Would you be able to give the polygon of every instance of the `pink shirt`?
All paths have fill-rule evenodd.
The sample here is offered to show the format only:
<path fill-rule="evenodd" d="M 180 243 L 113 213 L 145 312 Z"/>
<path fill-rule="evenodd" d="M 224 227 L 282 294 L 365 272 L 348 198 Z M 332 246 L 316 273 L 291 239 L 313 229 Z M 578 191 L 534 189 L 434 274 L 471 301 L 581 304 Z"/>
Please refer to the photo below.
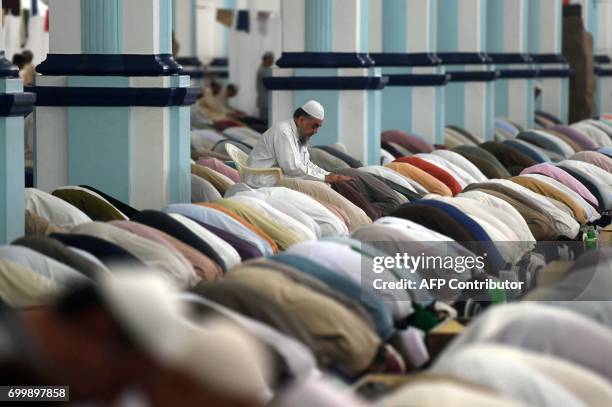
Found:
<path fill-rule="evenodd" d="M 433 151 L 433 147 L 430 143 L 418 136 L 408 134 L 402 131 L 398 130 L 389 130 L 382 133 L 381 138 L 383 141 L 395 143 L 407 149 L 413 153 L 430 153 Z"/>
<path fill-rule="evenodd" d="M 574 154 L 570 159 L 572 160 L 583 161 L 594 165 L 612 174 L 612 158 L 609 157 L 601 153 L 593 151 L 584 151 Z"/>
<path fill-rule="evenodd" d="M 599 203 L 597 199 L 583 184 L 564 170 L 549 163 L 542 163 L 527 168 L 522 171 L 520 175 L 531 174 L 541 174 L 552 178 L 560 182 L 577 193 L 583 198 L 594 206 L 599 207 Z"/>
<path fill-rule="evenodd" d="M 207 167 L 222 174 L 226 176 L 236 183 L 241 183 L 240 176 L 238 171 L 230 167 L 221 161 L 215 158 L 202 158 L 197 161 L 197 164 Z"/>
<path fill-rule="evenodd" d="M 583 148 L 585 150 L 593 150 L 597 148 L 594 142 L 587 136 L 581 132 L 576 129 L 572 128 L 568 126 L 560 125 L 556 125 L 549 128 L 548 130 L 556 131 L 568 137 Z"/>
<path fill-rule="evenodd" d="M 200 280 L 209 281 L 219 279 L 223 274 L 221 267 L 210 258 L 192 247 L 157 229 L 146 225 L 131 221 L 111 221 L 112 225 L 135 234 L 141 237 L 152 241 L 162 245 L 167 248 L 178 256 L 185 259 L 190 265 Z"/>

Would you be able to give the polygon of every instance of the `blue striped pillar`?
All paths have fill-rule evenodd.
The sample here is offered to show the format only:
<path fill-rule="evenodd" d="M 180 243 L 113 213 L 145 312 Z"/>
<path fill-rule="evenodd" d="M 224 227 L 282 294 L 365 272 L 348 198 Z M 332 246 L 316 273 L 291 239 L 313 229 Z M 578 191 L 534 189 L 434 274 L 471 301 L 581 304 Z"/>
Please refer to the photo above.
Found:
<path fill-rule="evenodd" d="M 0 216 L 0 244 L 7 244 L 15 239 L 24 235 L 24 221 L 25 217 L 24 198 L 24 116 L 32 111 L 34 95 L 30 93 L 23 93 L 23 84 L 19 78 L 18 69 L 5 58 L 4 51 L 0 51 L 0 164 Z M 0 23 L 0 34 L 2 34 L 2 23 Z"/>
<path fill-rule="evenodd" d="M 230 28 L 223 28 L 223 54 L 218 57 L 221 59 L 227 59 L 229 55 L 229 38 Z M 236 0 L 222 0 L 224 8 L 232 10 L 236 9 Z"/>
<path fill-rule="evenodd" d="M 319 53 L 332 52 L 332 46 L 333 34 L 332 30 L 333 24 L 333 0 L 310 0 L 305 2 L 305 49 L 306 52 L 315 52 Z"/>
<path fill-rule="evenodd" d="M 494 135 L 494 83 L 496 76 L 496 72 L 490 58 L 484 53 L 486 44 L 486 36 L 487 0 L 438 0 L 437 54 L 450 77 L 450 81 L 446 88 L 446 103 L 445 110 L 446 124 L 458 126 L 465 129 L 482 140 L 490 140 Z"/>
<path fill-rule="evenodd" d="M 122 53 L 122 46 L 121 39 L 123 36 L 123 22 L 122 20 L 123 14 L 120 10 L 123 4 L 123 0 L 81 0 L 81 33 L 82 49 L 83 53 L 94 54 L 118 54 Z"/>
<path fill-rule="evenodd" d="M 565 123 L 568 119 L 569 109 L 569 79 L 570 73 L 569 66 L 562 54 L 562 0 L 528 0 L 528 23 L 528 50 L 531 58 L 538 68 L 537 80 L 542 88 L 542 94 L 536 102 L 536 109 L 545 111 L 556 116 Z"/>
<path fill-rule="evenodd" d="M 24 116 L 32 110 L 35 95 L 28 93 L 23 93 L 23 85 L 18 76 L 16 67 L 11 67 L 10 63 L 4 59 L 4 51 L 0 57 L 0 160 L 1 164 L 0 169 L 0 244 L 8 244 L 13 240 L 24 235 L 24 221 L 25 217 L 24 198 Z"/>
<path fill-rule="evenodd" d="M 488 0 L 487 7 L 487 44 L 486 49 L 488 54 L 496 65 L 499 75 L 495 85 L 495 113 L 497 117 L 509 119 L 525 128 L 532 128 L 534 124 L 535 106 L 534 79 L 537 73 L 531 62 L 531 58 L 527 55 L 528 33 L 528 0 Z"/>
<path fill-rule="evenodd" d="M 76 4 L 68 2 L 51 2 L 50 52 L 47 58 L 36 70 L 40 73 L 32 90 L 37 96 L 35 120 L 35 182 L 37 187 L 49 191 L 64 185 L 88 184 L 138 208 L 161 208 L 171 202 L 190 202 L 189 106 L 194 100 L 198 90 L 189 88 L 189 76 L 179 75 L 181 68 L 171 56 L 172 4 L 170 0 L 82 0 Z"/>
<path fill-rule="evenodd" d="M 325 107 L 325 119 L 323 127 L 312 142 L 316 144 L 330 144 L 339 142 L 345 145 L 349 153 L 365 163 L 378 164 L 380 156 L 380 91 L 386 83 L 379 69 L 373 67 L 373 63 L 367 53 L 367 12 L 372 3 L 368 0 L 282 0 L 283 54 L 276 64 L 280 69 L 274 69 L 274 76 L 265 82 L 270 92 L 270 121 L 274 123 L 291 119 L 294 110 L 310 99 L 318 100 Z"/>
<path fill-rule="evenodd" d="M 370 56 L 390 80 L 382 93 L 382 122 L 383 130 L 398 129 L 424 137 L 433 143 L 443 144 L 444 131 L 443 96 L 447 79 L 437 57 L 433 54 L 434 44 L 433 38 L 436 25 L 435 0 L 384 0 L 370 3 Z"/>

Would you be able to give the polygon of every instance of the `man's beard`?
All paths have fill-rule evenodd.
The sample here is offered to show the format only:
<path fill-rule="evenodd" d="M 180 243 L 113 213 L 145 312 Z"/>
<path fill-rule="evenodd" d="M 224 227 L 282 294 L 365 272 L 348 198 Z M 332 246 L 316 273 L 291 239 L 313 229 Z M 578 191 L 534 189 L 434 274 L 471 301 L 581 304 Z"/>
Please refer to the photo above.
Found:
<path fill-rule="evenodd" d="M 308 145 L 310 137 L 309 137 L 305 135 L 300 131 L 298 130 L 299 137 L 299 141 L 300 145 L 305 147 L 306 146 Z"/>

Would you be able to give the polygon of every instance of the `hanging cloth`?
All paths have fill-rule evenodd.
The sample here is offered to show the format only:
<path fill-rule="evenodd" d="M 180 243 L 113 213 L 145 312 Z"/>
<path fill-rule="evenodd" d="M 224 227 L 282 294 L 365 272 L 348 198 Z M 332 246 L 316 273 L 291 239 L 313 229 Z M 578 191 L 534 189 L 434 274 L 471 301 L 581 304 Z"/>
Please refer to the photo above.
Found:
<path fill-rule="evenodd" d="M 21 4 L 20 0 L 2 0 L 2 7 L 4 10 L 8 10 L 13 16 L 20 16 L 21 12 Z"/>
<path fill-rule="evenodd" d="M 233 27 L 234 15 L 234 11 L 232 10 L 222 9 L 218 9 L 217 11 L 216 20 L 220 23 L 229 28 Z"/>
<path fill-rule="evenodd" d="M 29 26 L 30 14 L 30 10 L 24 9 L 22 12 L 21 16 L 22 18 L 22 22 L 20 30 L 20 42 L 21 48 L 25 48 L 28 41 L 29 35 Z"/>
<path fill-rule="evenodd" d="M 270 12 L 261 11 L 257 13 L 258 30 L 261 35 L 265 36 L 268 34 L 269 30 L 269 25 L 271 14 Z"/>
<path fill-rule="evenodd" d="M 38 15 L 38 0 L 31 0 L 31 16 L 35 16 Z"/>
<path fill-rule="evenodd" d="M 239 10 L 238 12 L 237 23 L 236 27 L 237 31 L 243 31 L 249 33 L 250 31 L 250 18 L 249 11 L 247 10 Z"/>

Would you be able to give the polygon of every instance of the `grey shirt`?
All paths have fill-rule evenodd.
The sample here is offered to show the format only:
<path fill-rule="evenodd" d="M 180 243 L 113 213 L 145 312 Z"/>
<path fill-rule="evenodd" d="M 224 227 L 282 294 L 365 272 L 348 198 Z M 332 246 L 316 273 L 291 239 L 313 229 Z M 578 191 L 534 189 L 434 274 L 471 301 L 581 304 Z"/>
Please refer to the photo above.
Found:
<path fill-rule="evenodd" d="M 261 64 L 257 71 L 256 81 L 257 91 L 257 107 L 261 110 L 266 110 L 268 107 L 267 89 L 264 87 L 263 79 L 272 75 L 272 70 L 270 67 L 266 67 Z"/>

